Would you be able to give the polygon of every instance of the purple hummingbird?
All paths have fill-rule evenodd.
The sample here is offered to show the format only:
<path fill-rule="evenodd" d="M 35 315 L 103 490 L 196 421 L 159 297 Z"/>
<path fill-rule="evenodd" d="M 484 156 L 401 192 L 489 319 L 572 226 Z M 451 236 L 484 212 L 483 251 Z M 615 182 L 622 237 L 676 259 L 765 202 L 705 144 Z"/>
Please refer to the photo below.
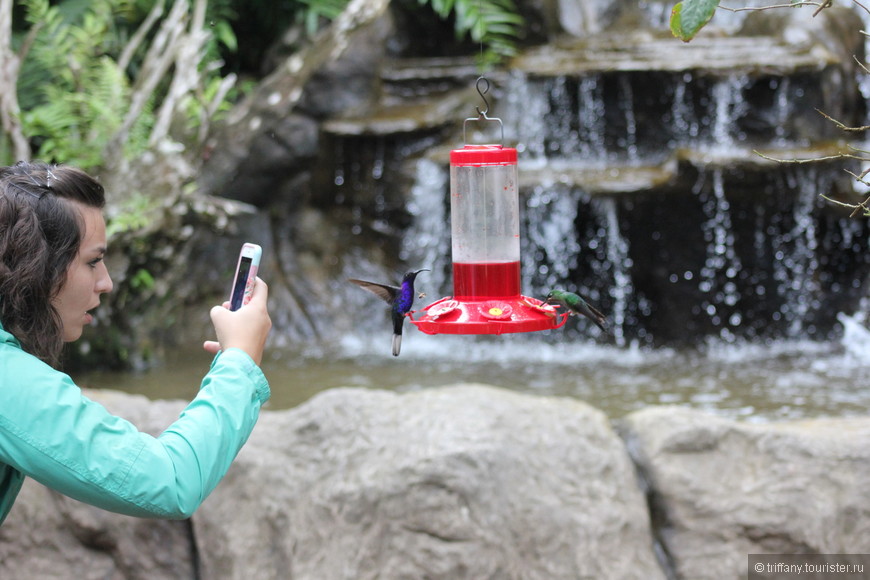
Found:
<path fill-rule="evenodd" d="M 423 269 L 407 272 L 402 279 L 401 286 L 395 286 L 355 279 L 347 280 L 375 294 L 390 305 L 391 315 L 393 325 L 392 348 L 392 356 L 399 356 L 405 315 L 411 310 L 415 296 L 414 284 L 416 276 L 421 272 L 430 270 Z"/>

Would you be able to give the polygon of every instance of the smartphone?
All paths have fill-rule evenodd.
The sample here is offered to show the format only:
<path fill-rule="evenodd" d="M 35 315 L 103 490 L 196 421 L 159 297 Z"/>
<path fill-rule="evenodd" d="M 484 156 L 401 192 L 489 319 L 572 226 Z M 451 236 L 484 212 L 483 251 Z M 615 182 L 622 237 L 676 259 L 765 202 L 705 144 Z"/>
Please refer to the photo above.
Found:
<path fill-rule="evenodd" d="M 241 249 L 237 265 L 233 282 L 230 303 L 230 310 L 234 312 L 250 301 L 262 254 L 262 249 L 259 245 L 251 243 L 244 243 Z"/>

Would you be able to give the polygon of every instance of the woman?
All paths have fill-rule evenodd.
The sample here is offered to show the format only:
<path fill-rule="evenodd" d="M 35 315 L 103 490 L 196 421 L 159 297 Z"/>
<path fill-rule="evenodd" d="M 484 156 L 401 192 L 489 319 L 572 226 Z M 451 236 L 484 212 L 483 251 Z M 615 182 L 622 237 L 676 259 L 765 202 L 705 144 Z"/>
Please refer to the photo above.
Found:
<path fill-rule="evenodd" d="M 188 518 L 223 477 L 256 422 L 261 405 L 270 397 L 269 386 L 259 366 L 271 323 L 266 305 L 268 289 L 258 278 L 251 301 L 236 312 L 217 305 L 210 312 L 218 340 L 204 342 L 204 348 L 216 356 L 196 398 L 161 436 L 152 437 L 83 396 L 70 377 L 56 369 L 63 344 L 79 339 L 103 293 L 111 291 L 113 285 L 103 260 L 106 250 L 103 187 L 86 173 L 72 167 L 21 162 L 14 166 L 0 168 L 0 524 L 5 519 L 26 475 L 77 500 L 119 513 L 143 517 Z"/>

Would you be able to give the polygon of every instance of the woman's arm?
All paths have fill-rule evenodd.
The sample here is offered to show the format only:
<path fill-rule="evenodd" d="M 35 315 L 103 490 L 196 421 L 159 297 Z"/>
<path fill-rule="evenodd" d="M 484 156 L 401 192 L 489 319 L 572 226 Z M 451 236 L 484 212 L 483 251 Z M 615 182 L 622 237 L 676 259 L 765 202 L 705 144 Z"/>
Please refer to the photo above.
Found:
<path fill-rule="evenodd" d="M 115 512 L 144 517 L 184 518 L 190 516 L 223 477 L 253 428 L 262 403 L 269 398 L 269 386 L 262 372 L 245 352 L 237 349 L 226 350 L 217 356 L 197 395 L 175 422 L 156 438 L 141 432 L 128 421 L 111 414 L 101 405 L 85 397 L 69 377 L 9 344 L 0 346 L 0 460 L 47 486 L 73 498 Z"/>

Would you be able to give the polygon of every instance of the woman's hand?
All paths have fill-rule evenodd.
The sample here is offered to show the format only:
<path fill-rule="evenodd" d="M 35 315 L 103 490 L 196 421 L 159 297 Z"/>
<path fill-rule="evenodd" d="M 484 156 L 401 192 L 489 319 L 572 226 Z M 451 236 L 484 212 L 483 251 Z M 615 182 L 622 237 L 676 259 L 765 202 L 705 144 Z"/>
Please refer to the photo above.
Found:
<path fill-rule="evenodd" d="M 250 302 L 234 312 L 229 310 L 229 302 L 225 302 L 222 306 L 216 306 L 211 309 L 210 316 L 217 335 L 217 341 L 207 341 L 202 345 L 206 351 L 215 354 L 221 350 L 231 348 L 239 348 L 245 352 L 259 365 L 262 359 L 265 343 L 271 328 L 271 320 L 267 310 L 268 288 L 266 283 L 257 276 Z"/>

